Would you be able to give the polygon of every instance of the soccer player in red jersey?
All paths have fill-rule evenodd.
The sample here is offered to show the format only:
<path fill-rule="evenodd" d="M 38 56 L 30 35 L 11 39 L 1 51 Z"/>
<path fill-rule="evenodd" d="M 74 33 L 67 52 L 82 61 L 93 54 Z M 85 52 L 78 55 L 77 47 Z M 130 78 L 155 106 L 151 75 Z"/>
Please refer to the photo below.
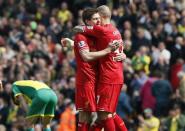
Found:
<path fill-rule="evenodd" d="M 95 94 L 94 90 L 96 82 L 97 74 L 97 63 L 96 61 L 88 62 L 104 56 L 111 52 L 119 44 L 115 43 L 107 45 L 107 47 L 106 47 L 100 51 L 96 51 L 94 40 L 90 37 L 85 36 L 81 34 L 77 34 L 75 35 L 74 46 L 74 50 L 77 64 L 76 81 L 76 95 L 75 102 L 77 110 L 79 110 L 79 117 L 78 128 L 77 126 L 78 131 L 88 131 L 91 114 L 91 112 L 95 112 L 96 111 L 96 107 Z M 100 17 L 97 10 L 95 9 L 89 8 L 84 11 L 82 16 L 83 18 L 84 23 L 88 24 L 86 25 L 91 25 L 100 24 Z"/>
<path fill-rule="evenodd" d="M 97 99 L 97 105 L 98 117 L 101 122 L 97 127 L 104 127 L 104 131 L 127 131 L 127 129 L 123 121 L 115 112 L 118 100 L 119 95 L 123 84 L 123 67 L 122 62 L 116 61 L 114 59 L 118 52 L 123 52 L 123 44 L 114 52 L 110 53 L 106 56 L 99 59 L 99 78 L 96 95 Z M 96 38 L 97 48 L 99 50 L 101 50 L 107 47 L 108 43 L 112 42 L 112 41 L 116 40 L 123 43 L 122 40 L 121 36 L 119 32 L 110 22 L 111 16 L 111 12 L 109 8 L 104 5 L 97 8 L 99 13 L 101 17 L 101 20 L 102 26 L 95 25 L 93 26 L 83 26 L 85 27 L 79 26 L 78 26 L 73 29 L 79 31 L 83 32 L 83 34 L 92 36 Z"/>

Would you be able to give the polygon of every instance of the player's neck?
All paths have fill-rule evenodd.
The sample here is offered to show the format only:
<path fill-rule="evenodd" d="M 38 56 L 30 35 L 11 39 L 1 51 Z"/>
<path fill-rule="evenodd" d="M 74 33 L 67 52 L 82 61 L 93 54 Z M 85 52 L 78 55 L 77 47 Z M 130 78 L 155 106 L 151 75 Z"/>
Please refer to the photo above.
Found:
<path fill-rule="evenodd" d="M 103 23 L 102 21 L 103 25 L 110 24 L 110 19 L 103 19 Z"/>

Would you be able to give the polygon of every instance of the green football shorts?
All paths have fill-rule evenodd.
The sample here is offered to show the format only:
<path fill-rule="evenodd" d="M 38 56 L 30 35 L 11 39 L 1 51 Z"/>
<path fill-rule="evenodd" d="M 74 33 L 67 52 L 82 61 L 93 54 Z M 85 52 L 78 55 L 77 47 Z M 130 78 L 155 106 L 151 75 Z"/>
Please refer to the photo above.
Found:
<path fill-rule="evenodd" d="M 54 91 L 50 89 L 39 89 L 41 90 L 37 90 L 37 94 L 35 96 L 32 100 L 32 102 L 29 108 L 27 118 L 30 117 L 40 116 L 44 117 L 47 116 L 54 117 L 55 110 L 58 99 Z"/>

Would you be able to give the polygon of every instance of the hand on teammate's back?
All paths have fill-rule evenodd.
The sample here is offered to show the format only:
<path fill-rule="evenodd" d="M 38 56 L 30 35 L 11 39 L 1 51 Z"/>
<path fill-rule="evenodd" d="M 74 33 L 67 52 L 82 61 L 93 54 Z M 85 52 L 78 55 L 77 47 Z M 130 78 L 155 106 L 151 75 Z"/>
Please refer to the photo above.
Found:
<path fill-rule="evenodd" d="M 115 57 L 114 58 L 115 61 L 124 61 L 126 58 L 126 54 L 122 52 L 121 53 L 117 53 Z"/>
<path fill-rule="evenodd" d="M 72 30 L 73 33 L 79 33 L 84 32 L 84 26 L 78 25 L 79 26 L 75 26 Z"/>
<path fill-rule="evenodd" d="M 73 47 L 74 45 L 74 41 L 72 39 L 68 38 L 62 38 L 61 41 L 61 45 L 64 47 Z"/>

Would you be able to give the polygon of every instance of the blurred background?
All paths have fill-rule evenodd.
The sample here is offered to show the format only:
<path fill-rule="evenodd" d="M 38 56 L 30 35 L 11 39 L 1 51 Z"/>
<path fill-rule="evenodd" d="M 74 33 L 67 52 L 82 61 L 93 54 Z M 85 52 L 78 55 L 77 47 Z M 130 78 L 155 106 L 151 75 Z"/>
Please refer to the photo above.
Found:
<path fill-rule="evenodd" d="M 76 62 L 72 48 L 63 48 L 60 43 L 61 38 L 67 37 L 73 39 L 72 29 L 74 25 L 82 24 L 82 13 L 84 8 L 89 7 L 97 7 L 103 4 L 108 5 L 112 11 L 112 23 L 118 28 L 122 35 L 124 41 L 125 51 L 127 58 L 123 63 L 124 69 L 125 84 L 123 86 L 120 96 L 117 109 L 117 113 L 122 117 L 130 131 L 180 131 L 185 130 L 185 62 L 185 0 L 0 0 L 0 80 L 5 80 L 5 91 L 0 94 L 0 131 L 24 131 L 24 117 L 25 113 L 23 110 L 12 104 L 10 96 L 12 82 L 24 79 L 33 79 L 45 82 L 57 93 L 59 100 L 56 111 L 55 117 L 52 123 L 52 131 L 75 131 L 77 118 L 76 120 L 77 113 L 74 106 Z M 147 121 L 154 123 L 155 130 L 148 129 Z M 41 131 L 39 122 L 36 127 L 36 131 Z"/>

